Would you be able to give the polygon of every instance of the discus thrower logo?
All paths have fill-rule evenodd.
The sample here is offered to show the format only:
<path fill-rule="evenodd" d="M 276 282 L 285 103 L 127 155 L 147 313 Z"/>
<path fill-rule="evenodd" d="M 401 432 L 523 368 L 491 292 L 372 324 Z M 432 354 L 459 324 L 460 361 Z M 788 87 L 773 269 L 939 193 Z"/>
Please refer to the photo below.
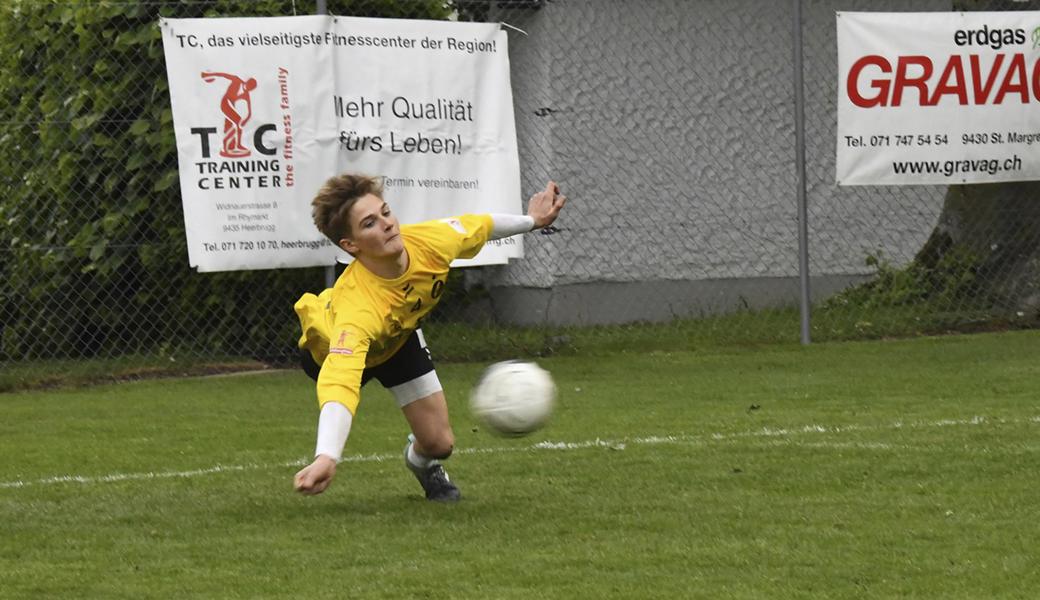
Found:
<path fill-rule="evenodd" d="M 1033 30 L 1032 34 L 1033 48 L 1034 49 L 1040 48 L 1040 27 L 1038 27 Z"/>
<path fill-rule="evenodd" d="M 335 354 L 352 355 L 353 353 L 351 348 L 346 347 L 346 339 L 350 336 L 350 332 L 345 330 L 341 331 L 336 344 L 330 348 L 329 352 Z"/>
<path fill-rule="evenodd" d="M 250 156 L 250 151 L 242 145 L 242 136 L 245 124 L 249 121 L 252 115 L 252 103 L 250 94 L 257 86 L 256 79 L 251 77 L 245 80 L 235 75 L 219 72 L 201 72 L 201 78 L 208 83 L 216 82 L 219 78 L 229 81 L 225 92 L 220 101 L 220 109 L 224 116 L 224 135 L 220 155 L 227 158 L 238 158 Z"/>
<path fill-rule="evenodd" d="M 251 152 L 242 142 L 246 124 L 252 117 L 252 93 L 258 86 L 256 79 L 251 77 L 244 79 L 236 75 L 220 72 L 202 72 L 201 77 L 207 84 L 226 79 L 227 86 L 219 102 L 219 109 L 224 118 L 222 144 L 219 153 L 224 158 L 242 158 L 250 156 Z M 253 145 L 258 152 L 267 155 L 275 155 L 276 149 L 265 145 L 263 138 L 264 133 L 277 129 L 274 124 L 267 123 L 259 126 L 253 136 Z M 191 132 L 200 135 L 202 143 L 203 158 L 210 158 L 210 135 L 216 132 L 216 128 L 192 128 Z"/>
<path fill-rule="evenodd" d="M 292 185 L 281 175 L 282 166 L 277 156 L 276 139 L 265 139 L 266 134 L 279 131 L 275 123 L 254 123 L 254 92 L 265 88 L 253 77 L 213 70 L 201 72 L 200 76 L 207 90 L 206 96 L 218 99 L 213 92 L 220 92 L 219 100 L 210 105 L 217 110 L 203 112 L 208 121 L 218 114 L 223 117 L 222 136 L 216 152 L 220 157 L 213 156 L 218 127 L 190 127 L 190 133 L 197 138 L 201 159 L 194 162 L 197 187 L 203 190 L 268 188 Z M 267 92 L 257 100 L 266 100 Z"/>

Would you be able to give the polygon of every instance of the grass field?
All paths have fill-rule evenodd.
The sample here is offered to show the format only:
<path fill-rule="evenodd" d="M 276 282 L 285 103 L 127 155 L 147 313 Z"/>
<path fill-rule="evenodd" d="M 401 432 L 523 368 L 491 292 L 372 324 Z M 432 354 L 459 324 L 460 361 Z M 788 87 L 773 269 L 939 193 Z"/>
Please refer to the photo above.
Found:
<path fill-rule="evenodd" d="M 446 363 L 438 368 L 452 405 L 459 451 L 447 464 L 465 499 L 455 506 L 428 504 L 400 460 L 405 424 L 388 394 L 373 384 L 367 390 L 336 480 L 327 494 L 309 499 L 291 493 L 291 478 L 313 448 L 316 409 L 311 382 L 296 372 L 144 381 L 68 390 L 0 394 L 0 598 L 1033 598 L 1040 587 L 1040 501 L 1035 480 L 1040 462 L 1039 333 L 1018 332 L 908 340 L 749 347 L 715 350 L 556 357 L 539 361 L 553 372 L 560 389 L 560 407 L 549 428 L 522 440 L 499 440 L 478 429 L 467 413 L 464 397 L 482 365 Z"/>

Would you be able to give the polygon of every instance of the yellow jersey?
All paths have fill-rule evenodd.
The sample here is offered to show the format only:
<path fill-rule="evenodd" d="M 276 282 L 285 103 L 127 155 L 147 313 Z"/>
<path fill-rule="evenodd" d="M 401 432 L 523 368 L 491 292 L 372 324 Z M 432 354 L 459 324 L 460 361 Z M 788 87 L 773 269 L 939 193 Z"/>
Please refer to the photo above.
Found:
<path fill-rule="evenodd" d="M 491 215 L 468 215 L 401 226 L 401 237 L 409 259 L 407 271 L 396 279 L 386 279 L 376 276 L 355 259 L 331 287 L 316 295 L 307 292 L 293 305 L 303 329 L 297 346 L 309 351 L 316 364 L 321 366 L 317 387 L 319 407 L 330 401 L 342 403 L 354 414 L 360 401 L 360 386 L 363 370 L 383 363 L 396 353 L 442 296 L 450 263 L 457 258 L 473 258 L 489 239 L 493 224 Z"/>

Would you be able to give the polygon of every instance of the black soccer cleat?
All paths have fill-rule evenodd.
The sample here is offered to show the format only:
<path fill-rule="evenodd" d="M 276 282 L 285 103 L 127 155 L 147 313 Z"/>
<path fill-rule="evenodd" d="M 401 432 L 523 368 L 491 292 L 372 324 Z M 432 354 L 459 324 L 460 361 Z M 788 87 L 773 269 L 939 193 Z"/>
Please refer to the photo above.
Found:
<path fill-rule="evenodd" d="M 439 502 L 457 502 L 461 496 L 459 489 L 450 480 L 442 465 L 436 461 L 425 468 L 416 467 L 407 458 L 409 449 L 413 441 L 413 437 L 409 435 L 409 442 L 405 447 L 405 463 L 408 468 L 415 476 L 424 490 L 427 500 Z"/>

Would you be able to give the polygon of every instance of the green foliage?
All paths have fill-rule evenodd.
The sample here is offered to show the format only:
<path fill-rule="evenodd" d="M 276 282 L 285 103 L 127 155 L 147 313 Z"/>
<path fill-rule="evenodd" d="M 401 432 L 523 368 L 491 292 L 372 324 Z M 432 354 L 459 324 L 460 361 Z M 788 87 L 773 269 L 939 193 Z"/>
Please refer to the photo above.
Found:
<path fill-rule="evenodd" d="M 324 281 L 319 269 L 198 275 L 188 268 L 172 121 L 158 17 L 210 17 L 314 14 L 314 2 L 283 0 L 215 0 L 208 2 L 63 1 L 9 0 L 0 7 L 0 121 L 6 125 L 0 135 L 0 313 L 0 360 L 36 357 L 93 356 L 108 352 L 146 351 L 163 344 L 177 345 L 194 338 L 197 351 L 226 351 L 289 345 L 295 334 L 291 306 L 298 295 Z M 444 19 L 450 12 L 441 0 L 328 1 L 330 13 Z M 271 306 L 285 314 L 285 329 L 269 327 Z"/>
<path fill-rule="evenodd" d="M 929 304 L 943 309 L 976 307 L 985 305 L 985 298 L 978 282 L 980 259 L 963 246 L 953 246 L 930 267 L 918 259 L 901 268 L 895 266 L 880 254 L 867 256 L 865 264 L 877 270 L 874 278 L 868 282 L 849 289 L 833 297 L 824 303 L 824 308 L 851 307 L 874 309 L 885 307 Z"/>

